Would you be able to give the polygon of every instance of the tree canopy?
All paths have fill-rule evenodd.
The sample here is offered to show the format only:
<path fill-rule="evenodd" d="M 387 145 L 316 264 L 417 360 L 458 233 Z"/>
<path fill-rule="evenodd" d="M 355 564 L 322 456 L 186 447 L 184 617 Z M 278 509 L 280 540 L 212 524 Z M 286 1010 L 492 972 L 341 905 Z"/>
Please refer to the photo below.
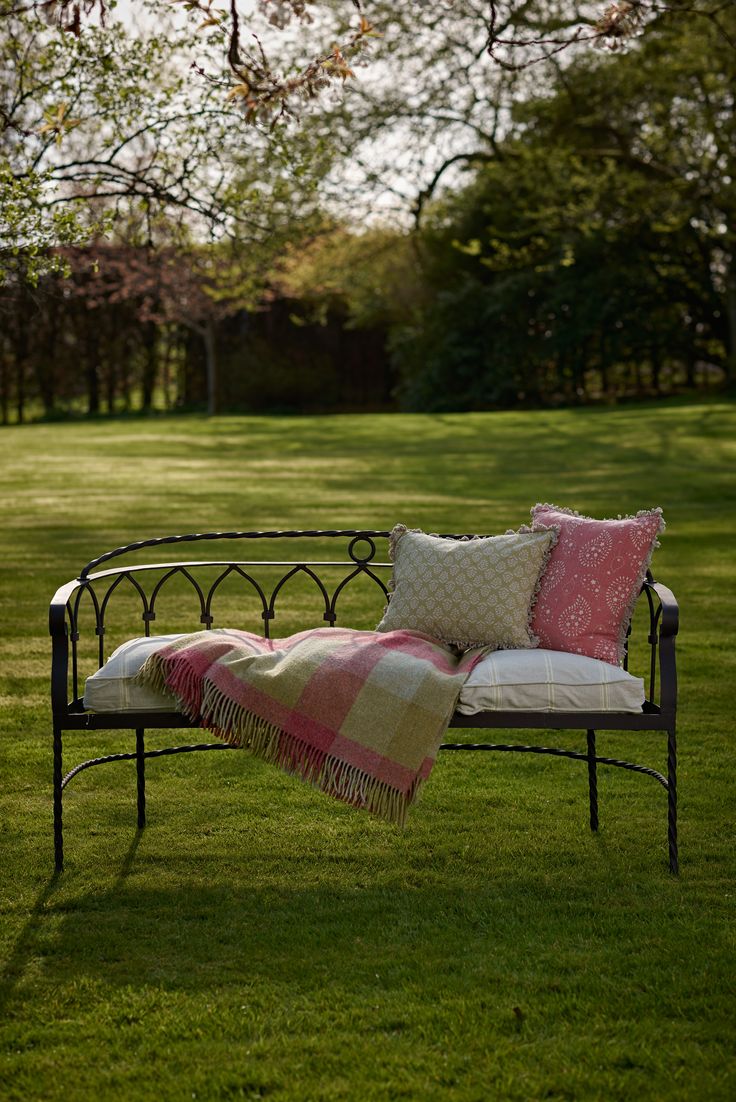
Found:
<path fill-rule="evenodd" d="M 393 382 L 376 390 L 409 408 L 467 408 L 523 402 L 573 401 L 631 393 L 656 393 L 709 378 L 733 378 L 736 361 L 734 90 L 736 86 L 736 4 L 711 0 L 581 5 L 553 0 L 500 3 L 367 0 L 265 0 L 242 6 L 199 0 L 145 0 L 146 21 L 136 29 L 124 4 L 0 0 L 0 235 L 0 310 L 6 327 L 0 341 L 3 418 L 13 398 L 20 418 L 34 392 L 48 412 L 85 394 L 89 410 L 139 400 L 146 409 L 163 377 L 168 401 L 208 399 L 214 412 L 221 392 L 254 393 L 229 384 L 241 334 L 260 330 L 254 315 L 273 317 L 283 346 L 296 347 L 296 329 L 372 332 Z M 136 331 L 122 360 L 114 340 L 123 320 Z M 267 340 L 245 344 L 268 365 Z M 72 351 L 50 366 L 47 358 L 62 345 Z"/>
<path fill-rule="evenodd" d="M 427 204 L 421 232 L 413 235 L 415 271 L 400 262 L 396 241 L 388 264 L 385 240 L 377 254 L 374 236 L 352 242 L 363 258 L 343 263 L 344 242 L 326 240 L 293 266 L 295 288 L 327 284 L 333 297 L 340 286 L 357 320 L 372 308 L 367 290 L 383 267 L 402 274 L 399 293 L 388 278 L 384 296 L 402 402 L 413 408 L 477 408 L 520 401 L 568 401 L 624 393 L 659 393 L 677 379 L 692 385 L 698 372 L 734 374 L 736 342 L 736 150 L 733 103 L 736 84 L 736 55 L 720 32 L 705 21 L 694 29 L 664 17 L 635 50 L 621 55 L 583 54 L 554 72 L 546 87 L 513 102 L 494 141 L 479 145 L 471 183 Z"/>
<path fill-rule="evenodd" d="M 243 135 L 242 117 L 235 103 L 208 81 L 200 79 L 196 97 L 192 97 L 189 79 L 179 71 L 177 60 L 189 41 L 186 32 L 169 19 L 142 35 L 116 21 L 105 27 L 90 25 L 79 35 L 57 33 L 36 11 L 10 9 L 0 27 L 3 47 L 0 64 L 0 205 L 3 211 L 0 271 L 21 264 L 27 276 L 56 263 L 47 250 L 57 245 L 83 244 L 113 230 L 116 239 L 150 244 L 223 239 L 262 240 L 275 234 L 286 217 L 304 217 L 331 154 L 323 144 L 299 133 L 251 125 Z M 216 60 L 216 47 L 205 42 L 205 56 Z"/>

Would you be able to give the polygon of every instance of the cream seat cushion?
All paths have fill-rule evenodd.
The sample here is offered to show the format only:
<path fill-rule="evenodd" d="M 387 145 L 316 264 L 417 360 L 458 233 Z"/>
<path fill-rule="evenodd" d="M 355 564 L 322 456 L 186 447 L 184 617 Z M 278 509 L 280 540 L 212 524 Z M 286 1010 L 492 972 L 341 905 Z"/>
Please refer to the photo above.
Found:
<path fill-rule="evenodd" d="M 461 692 L 457 710 L 465 715 L 494 710 L 640 712 L 645 698 L 643 681 L 616 666 L 591 658 L 565 652 L 540 649 L 495 651 L 480 660 L 471 673 Z M 86 681 L 84 697 L 85 709 L 101 712 L 176 711 L 174 696 L 155 692 L 134 682 L 135 676 L 149 655 L 180 635 L 160 635 L 129 640 L 114 651 L 105 665 Z"/>
<path fill-rule="evenodd" d="M 161 711 L 177 711 L 176 702 L 171 694 L 157 692 L 136 683 L 134 678 L 148 657 L 164 645 L 181 637 L 179 633 L 135 638 L 124 643 L 113 652 L 107 662 L 93 675 L 86 680 L 83 702 L 86 709 L 98 712 Z"/>
<path fill-rule="evenodd" d="M 493 652 L 479 661 L 472 671 L 461 692 L 457 711 L 464 714 L 500 710 L 547 712 L 587 711 L 606 712 L 640 712 L 645 699 L 643 680 L 630 674 L 619 667 L 596 659 L 571 653 L 538 648 L 530 650 L 509 650 Z"/>

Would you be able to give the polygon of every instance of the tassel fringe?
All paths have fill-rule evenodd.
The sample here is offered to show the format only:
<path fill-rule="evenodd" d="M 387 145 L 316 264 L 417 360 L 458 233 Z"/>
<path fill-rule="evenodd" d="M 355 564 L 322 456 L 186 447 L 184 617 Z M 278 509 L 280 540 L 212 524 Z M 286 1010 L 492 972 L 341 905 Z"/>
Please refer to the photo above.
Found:
<path fill-rule="evenodd" d="M 418 777 L 405 792 L 371 776 L 359 767 L 347 764 L 249 711 L 228 697 L 216 685 L 204 678 L 204 692 L 199 679 L 189 667 L 182 664 L 172 676 L 165 657 L 157 653 L 150 656 L 136 676 L 136 681 L 158 691 L 174 693 L 181 711 L 191 720 L 199 720 L 202 726 L 228 744 L 247 750 L 263 761 L 279 766 L 286 773 L 297 777 L 329 795 L 357 808 L 364 809 L 383 819 L 401 827 L 405 826 L 408 809 L 420 792 L 423 782 Z"/>

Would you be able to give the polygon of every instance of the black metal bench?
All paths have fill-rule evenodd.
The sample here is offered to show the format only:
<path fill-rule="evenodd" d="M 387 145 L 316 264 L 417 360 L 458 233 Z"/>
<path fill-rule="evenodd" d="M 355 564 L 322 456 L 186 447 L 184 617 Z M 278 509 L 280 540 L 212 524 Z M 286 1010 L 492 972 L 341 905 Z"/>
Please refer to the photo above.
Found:
<path fill-rule="evenodd" d="M 237 579 L 254 601 L 265 637 L 270 637 L 278 598 L 291 579 L 303 578 L 315 589 L 323 626 L 336 624 L 338 606 L 357 579 L 368 579 L 380 596 L 373 627 L 387 598 L 386 576 L 391 563 L 377 559 L 376 541 L 388 541 L 387 531 L 349 530 L 341 531 L 230 532 L 170 536 L 136 542 L 101 555 L 86 565 L 77 578 L 58 588 L 49 608 L 52 645 L 53 776 L 55 865 L 58 872 L 63 868 L 62 802 L 64 789 L 77 774 L 91 767 L 115 761 L 135 760 L 137 768 L 137 827 L 145 826 L 145 760 L 149 758 L 200 751 L 234 749 L 221 741 L 145 750 L 145 729 L 190 728 L 194 725 L 179 712 L 86 712 L 81 694 L 81 650 L 85 618 L 90 620 L 88 635 L 96 635 L 95 664 L 102 668 L 111 599 L 125 583 L 140 604 L 145 636 L 150 634 L 167 587 L 176 579 L 190 587 L 200 623 L 206 630 L 214 626 L 214 603 L 227 579 Z M 598 829 L 597 765 L 608 765 L 649 775 L 667 790 L 669 869 L 678 873 L 677 823 L 676 674 L 675 639 L 678 629 L 678 605 L 671 591 L 648 575 L 641 596 L 648 618 L 648 694 L 641 713 L 589 712 L 489 711 L 473 715 L 454 714 L 450 727 L 485 729 L 571 729 L 587 731 L 585 750 L 501 743 L 444 743 L 440 749 L 460 751 L 501 751 L 555 755 L 588 763 L 590 828 Z M 168 545 L 222 541 L 229 547 L 260 540 L 262 544 L 276 540 L 295 547 L 294 541 L 342 542 L 344 558 L 317 561 L 306 558 L 293 560 L 223 559 L 103 566 L 120 557 Z M 667 776 L 649 766 L 596 755 L 597 730 L 662 732 L 667 734 Z M 63 731 L 135 730 L 135 751 L 111 754 L 81 762 L 64 774 L 62 761 Z"/>

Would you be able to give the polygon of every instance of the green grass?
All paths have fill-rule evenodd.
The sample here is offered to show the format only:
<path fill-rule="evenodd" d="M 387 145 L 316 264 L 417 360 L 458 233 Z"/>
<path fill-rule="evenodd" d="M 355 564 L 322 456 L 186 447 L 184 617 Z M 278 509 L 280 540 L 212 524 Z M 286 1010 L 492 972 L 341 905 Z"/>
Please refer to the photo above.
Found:
<path fill-rule="evenodd" d="M 4 1100 L 215 1099 L 331 1100 L 730 1099 L 736 1096 L 733 914 L 734 569 L 736 406 L 711 400 L 603 410 L 428 416 L 399 415 L 316 418 L 182 417 L 10 428 L 0 434 L 3 516 L 0 578 L 3 728 L 0 910 L 0 1097 Z M 609 516 L 661 504 L 669 525 L 654 567 L 680 598 L 681 878 L 666 872 L 666 794 L 647 777 L 600 770 L 601 831 L 593 837 L 587 827 L 586 772 L 578 763 L 508 755 L 442 756 L 404 832 L 346 808 L 242 754 L 193 755 L 154 762 L 148 768 L 149 827 L 136 835 L 133 766 L 104 767 L 76 778 L 66 799 L 67 870 L 52 878 L 47 604 L 55 588 L 101 551 L 144 535 L 212 529 L 409 524 L 431 530 L 497 532 L 524 522 L 539 499 Z M 601 734 L 599 752 L 664 765 L 664 745 L 659 736 Z M 121 745 L 125 736 L 98 734 L 67 736 L 68 764 Z"/>

